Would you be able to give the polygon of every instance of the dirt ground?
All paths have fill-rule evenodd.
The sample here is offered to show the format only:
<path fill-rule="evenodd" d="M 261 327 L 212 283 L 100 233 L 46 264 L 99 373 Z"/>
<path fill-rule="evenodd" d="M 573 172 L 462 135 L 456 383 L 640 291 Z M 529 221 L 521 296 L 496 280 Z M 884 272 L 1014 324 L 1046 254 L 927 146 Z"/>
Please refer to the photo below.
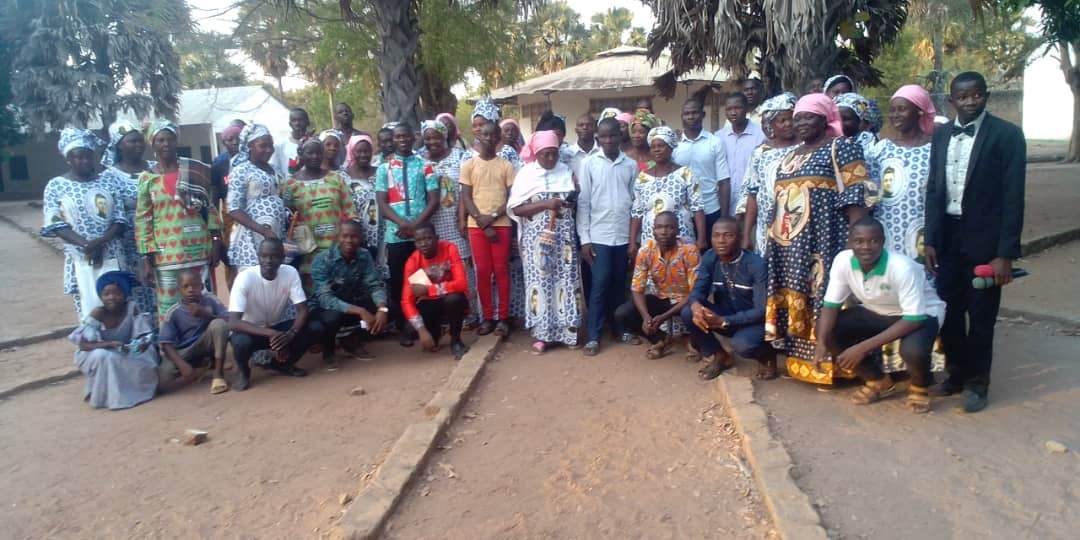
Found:
<path fill-rule="evenodd" d="M 489 363 L 476 395 L 466 405 L 424 473 L 390 521 L 384 536 L 389 539 L 469 538 L 773 538 L 772 527 L 729 418 L 712 385 L 697 379 L 695 365 L 685 363 L 680 353 L 655 362 L 644 358 L 644 347 L 612 346 L 593 359 L 560 347 L 539 358 L 529 354 L 527 335 L 516 333 L 498 360 Z"/>
<path fill-rule="evenodd" d="M 771 427 L 787 447 L 797 465 L 792 475 L 815 503 L 831 536 L 838 539 L 867 538 L 877 539 L 943 538 L 1058 539 L 1075 538 L 1080 526 L 1080 399 L 1080 339 L 1045 325 L 1021 325 L 998 322 L 989 408 L 972 416 L 955 412 L 959 397 L 936 399 L 929 415 L 914 415 L 904 410 L 902 397 L 862 408 L 847 402 L 854 388 L 827 393 L 791 379 L 756 384 L 756 398 L 769 410 Z M 1053 440 L 1068 446 L 1068 452 L 1061 454 L 1049 452 L 1044 443 Z"/>
<path fill-rule="evenodd" d="M 69 297 L 63 294 L 63 256 L 59 253 L 5 222 L 0 222 L 0 257 L 5 263 L 0 265 L 0 281 L 3 285 L 0 296 L 8 313 L 0 327 L 0 341 L 14 340 L 47 332 L 60 327 L 73 327 L 77 321 L 74 305 Z"/>
<path fill-rule="evenodd" d="M 340 514 L 339 495 L 357 492 L 366 474 L 375 468 L 408 423 L 423 419 L 423 407 L 445 380 L 454 365 L 449 355 L 403 354 L 394 341 L 381 341 L 370 348 L 379 358 L 368 363 L 344 359 L 341 371 L 331 373 L 320 369 L 321 360 L 310 354 L 300 365 L 314 369 L 307 379 L 280 378 L 256 369 L 251 390 L 210 396 L 208 380 L 125 411 L 93 410 L 81 402 L 82 378 L 19 394 L 0 404 L 0 508 L 0 538 L 228 538 L 290 539 L 319 537 Z M 209 431 L 209 441 L 194 448 L 171 442 L 189 427 Z M 362 385 L 367 395 L 351 396 L 348 390 Z"/>

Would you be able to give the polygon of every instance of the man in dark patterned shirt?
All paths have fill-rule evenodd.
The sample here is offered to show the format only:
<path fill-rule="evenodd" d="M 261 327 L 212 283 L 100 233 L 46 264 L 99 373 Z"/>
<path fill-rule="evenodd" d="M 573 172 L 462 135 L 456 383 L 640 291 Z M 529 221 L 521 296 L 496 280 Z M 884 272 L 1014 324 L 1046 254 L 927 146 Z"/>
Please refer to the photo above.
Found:
<path fill-rule="evenodd" d="M 338 369 L 334 353 L 337 333 L 343 328 L 359 328 L 369 334 L 379 334 L 385 329 L 389 318 L 386 287 L 378 267 L 367 250 L 363 249 L 364 239 L 362 224 L 349 219 L 340 226 L 337 246 L 320 253 L 312 263 L 314 318 L 324 324 L 323 357 L 329 371 Z M 364 358 L 371 357 L 357 338 L 351 343 L 343 343 L 343 347 L 354 356 Z M 359 332 L 358 337 L 366 333 Z"/>

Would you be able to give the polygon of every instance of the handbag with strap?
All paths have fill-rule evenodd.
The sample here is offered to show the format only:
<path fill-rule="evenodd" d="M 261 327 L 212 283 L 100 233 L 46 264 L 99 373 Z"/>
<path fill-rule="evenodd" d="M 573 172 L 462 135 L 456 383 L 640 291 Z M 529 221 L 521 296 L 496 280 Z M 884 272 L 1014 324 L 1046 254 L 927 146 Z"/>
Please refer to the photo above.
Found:
<path fill-rule="evenodd" d="M 317 243 L 313 231 L 307 224 L 301 223 L 300 212 L 294 212 L 286 237 L 286 243 L 290 243 L 294 246 L 287 246 L 287 252 L 290 247 L 295 246 L 295 253 L 300 255 L 313 253 L 317 248 Z"/>

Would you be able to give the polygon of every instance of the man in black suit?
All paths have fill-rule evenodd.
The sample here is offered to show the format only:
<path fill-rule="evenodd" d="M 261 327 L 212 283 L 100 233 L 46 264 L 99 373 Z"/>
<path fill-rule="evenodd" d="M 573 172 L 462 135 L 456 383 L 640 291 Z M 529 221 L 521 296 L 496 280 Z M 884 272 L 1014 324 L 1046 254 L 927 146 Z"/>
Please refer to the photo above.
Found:
<path fill-rule="evenodd" d="M 925 257 L 927 270 L 937 276 L 938 293 L 947 304 L 941 335 L 949 378 L 935 389 L 935 394 L 943 396 L 962 392 L 962 409 L 966 412 L 976 412 L 986 407 L 990 380 L 993 334 L 1001 297 L 1001 286 L 1010 282 L 1012 261 L 1021 256 L 1020 239 L 1023 222 L 1026 157 L 1026 143 L 1022 131 L 1016 126 L 985 112 L 989 92 L 984 78 L 976 72 L 960 73 L 951 83 L 949 100 L 957 111 L 956 121 L 938 127 L 933 134 L 926 211 Z M 995 286 L 981 290 L 973 289 L 974 266 L 988 264 L 993 268 Z"/>

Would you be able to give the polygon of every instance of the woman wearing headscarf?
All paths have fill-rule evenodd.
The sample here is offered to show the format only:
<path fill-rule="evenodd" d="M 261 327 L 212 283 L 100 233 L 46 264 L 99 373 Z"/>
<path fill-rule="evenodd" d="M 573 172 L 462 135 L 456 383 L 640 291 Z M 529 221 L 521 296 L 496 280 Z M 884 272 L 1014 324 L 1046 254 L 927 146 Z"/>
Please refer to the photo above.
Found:
<path fill-rule="evenodd" d="M 577 347 L 578 329 L 582 323 L 583 300 L 580 276 L 579 255 L 575 245 L 576 227 L 573 212 L 576 189 L 569 166 L 559 161 L 557 135 L 549 130 L 534 133 L 529 145 L 537 160 L 524 166 L 516 175 L 507 204 L 508 214 L 517 224 L 525 275 L 526 328 L 530 329 L 534 340 L 532 354 L 542 354 L 551 343 L 561 343 L 571 347 Z"/>
<path fill-rule="evenodd" d="M 830 98 L 834 98 L 839 95 L 845 93 L 853 93 L 857 91 L 854 81 L 849 77 L 840 73 L 826 79 L 821 90 Z"/>
<path fill-rule="evenodd" d="M 848 224 L 865 216 L 871 203 L 867 194 L 867 172 L 861 147 L 849 138 L 842 136 L 840 114 L 835 103 L 824 94 L 810 94 L 799 99 L 794 108 L 794 127 L 800 142 L 780 162 L 774 183 L 775 205 L 770 225 L 768 251 L 769 281 L 765 321 L 766 339 L 785 355 L 788 373 L 797 379 L 820 384 L 831 384 L 835 376 L 852 377 L 851 373 L 834 373 L 831 364 L 822 365 L 827 371 L 817 371 L 813 363 L 815 346 L 814 333 L 815 320 L 823 305 L 826 283 L 834 257 L 846 244 Z"/>
<path fill-rule="evenodd" d="M 110 140 L 103 154 L 101 162 L 105 168 L 101 174 L 102 178 L 108 178 L 119 187 L 123 201 L 126 219 L 131 225 L 124 230 L 123 241 L 126 258 L 125 268 L 136 271 L 142 268 L 142 261 L 137 246 L 134 227 L 137 204 L 139 178 L 143 172 L 148 170 L 156 163 L 146 161 L 143 157 L 146 145 L 145 136 L 137 126 L 128 120 L 118 120 L 109 127 Z M 155 291 L 153 286 L 137 285 L 132 290 L 132 299 L 142 313 L 151 313 L 155 311 Z"/>
<path fill-rule="evenodd" d="M 843 135 L 852 138 L 863 148 L 864 152 L 876 141 L 876 137 L 872 132 L 864 130 L 869 111 L 869 101 L 864 97 L 855 93 L 844 93 L 833 98 L 840 113 Z"/>
<path fill-rule="evenodd" d="M 785 93 L 766 100 L 761 106 L 763 130 L 768 138 L 765 144 L 758 147 L 753 153 L 747 167 L 746 177 L 738 203 L 736 213 L 745 213 L 743 239 L 743 248 L 752 250 L 765 257 L 767 245 L 767 235 L 774 205 L 774 183 L 779 164 L 795 146 L 798 141 L 792 120 L 794 107 L 797 100 L 793 93 Z"/>
<path fill-rule="evenodd" d="M 148 313 L 140 313 L 134 303 L 128 301 L 135 282 L 134 275 L 127 272 L 111 271 L 100 276 L 95 283 L 96 294 L 103 300 L 103 305 L 96 307 L 67 338 L 79 347 L 75 355 L 75 365 L 87 377 L 83 398 L 92 408 L 127 409 L 154 398 L 158 383 L 158 360 L 154 331 L 153 316 Z"/>
<path fill-rule="evenodd" d="M 208 167 L 200 162 L 181 157 L 177 154 L 178 126 L 169 120 L 158 120 L 152 123 L 147 132 L 158 163 L 140 175 L 137 199 L 135 225 L 138 251 L 144 258 L 144 282 L 156 284 L 158 322 L 163 322 L 169 309 L 180 300 L 178 278 L 184 269 L 198 269 L 206 290 L 213 291 L 212 272 L 220 260 L 221 249 L 220 234 L 222 227 L 220 216 L 212 202 L 213 196 Z"/>
<path fill-rule="evenodd" d="M 447 127 L 448 131 L 447 137 L 449 146 L 453 147 L 457 147 L 463 150 L 467 150 L 467 146 L 462 138 L 460 129 L 458 128 L 455 116 L 452 113 L 444 112 L 436 115 L 435 120 L 441 122 Z"/>
<path fill-rule="evenodd" d="M 44 237 L 56 237 L 64 240 L 64 293 L 73 297 L 78 320 L 84 320 L 101 302 L 96 291 L 96 279 L 108 271 L 121 269 L 127 264 L 122 239 L 123 231 L 130 225 L 125 217 L 122 189 L 112 181 L 97 174 L 96 150 L 102 145 L 102 141 L 90 131 L 77 128 L 66 128 L 61 131 L 57 148 L 68 165 L 69 171 L 48 181 L 43 196 L 43 226 L 39 233 Z"/>
<path fill-rule="evenodd" d="M 637 162 L 639 171 L 643 171 L 653 166 L 651 146 L 651 139 L 649 135 L 651 130 L 661 126 L 659 118 L 645 110 L 638 110 L 632 117 L 629 123 L 630 147 L 626 155 Z"/>
<path fill-rule="evenodd" d="M 323 144 L 323 162 L 321 168 L 327 171 L 337 171 L 340 167 L 339 158 L 342 154 L 341 148 L 344 143 L 342 132 L 336 129 L 328 129 L 323 131 L 319 134 L 318 139 Z"/>
<path fill-rule="evenodd" d="M 929 93 L 919 85 L 911 84 L 900 87 L 892 96 L 889 103 L 889 120 L 895 135 L 872 144 L 866 156 L 868 172 L 879 189 L 880 199 L 874 209 L 874 215 L 885 226 L 885 251 L 904 254 L 920 263 L 924 263 L 924 237 L 926 190 L 929 179 L 931 139 L 935 125 L 936 109 Z M 905 371 L 906 367 L 899 354 L 899 341 L 882 347 L 882 370 L 886 373 Z M 944 356 L 934 347 L 932 371 L 942 371 L 944 367 Z"/>
<path fill-rule="evenodd" d="M 385 269 L 385 254 L 382 248 L 383 231 L 375 194 L 375 176 L 377 169 L 372 162 L 375 151 L 375 145 L 370 136 L 363 134 L 351 136 L 347 149 L 346 162 L 342 172 L 351 192 L 357 215 L 364 226 L 365 245 L 375 261 Z"/>
<path fill-rule="evenodd" d="M 681 167 L 670 158 L 677 143 L 677 136 L 669 127 L 662 126 L 651 129 L 647 138 L 653 162 L 652 166 L 640 172 L 633 186 L 634 200 L 631 210 L 630 238 L 631 250 L 636 252 L 639 247 L 653 237 L 653 223 L 656 215 L 668 211 L 675 212 L 679 221 L 679 236 L 684 242 L 694 243 L 703 249 L 709 245 L 705 229 L 705 219 L 701 197 L 697 182 L 689 167 Z"/>
<path fill-rule="evenodd" d="M 306 292 L 310 296 L 312 291 L 311 266 L 316 256 L 336 243 L 340 224 L 344 220 L 356 218 L 356 209 L 345 181 L 336 169 L 326 169 L 326 152 L 335 151 L 317 138 L 310 137 L 302 141 L 298 149 L 298 156 L 301 168 L 290 176 L 282 190 L 282 198 L 287 208 L 292 211 L 292 218 L 298 224 L 305 224 L 313 233 L 316 245 L 315 250 L 301 256 L 298 269 Z"/>
<path fill-rule="evenodd" d="M 230 242 L 228 256 L 230 264 L 239 270 L 258 265 L 257 247 L 265 237 L 283 238 L 286 230 L 286 209 L 280 194 L 281 180 L 269 163 L 273 150 L 273 137 L 264 125 L 251 123 L 242 130 L 240 138 L 240 151 L 232 160 L 226 205 L 228 213 L 236 221 Z"/>
<path fill-rule="evenodd" d="M 463 160 L 468 159 L 479 154 L 480 150 L 475 142 L 480 137 L 480 132 L 483 126 L 488 123 L 492 123 L 498 125 L 501 118 L 501 114 L 497 105 L 489 98 L 482 98 L 476 103 L 472 116 L 472 130 L 474 137 L 474 146 L 470 148 Z M 517 151 L 512 147 L 508 146 L 504 146 L 497 151 L 497 155 L 506 159 L 514 165 L 515 169 L 520 169 L 524 162 Z"/>
<path fill-rule="evenodd" d="M 525 141 L 521 131 L 519 123 L 513 119 L 504 119 L 499 123 L 500 131 L 500 141 L 496 149 L 496 155 L 500 151 L 503 146 L 510 146 L 520 154 L 523 148 Z"/>
<path fill-rule="evenodd" d="M 460 201 L 460 169 L 466 153 L 460 148 L 449 146 L 449 130 L 442 122 L 429 120 L 421 123 L 421 133 L 424 146 L 427 151 L 426 157 L 431 164 L 438 180 L 440 190 L 438 207 L 431 221 L 440 240 L 453 243 L 461 256 L 469 283 L 469 311 L 464 322 L 466 329 L 479 324 L 480 306 L 477 294 L 475 267 L 472 260 L 472 252 L 466 229 L 465 213 Z"/>
<path fill-rule="evenodd" d="M 536 125 L 536 131 L 551 131 L 555 133 L 558 138 L 559 144 L 559 161 L 565 164 L 569 165 L 575 153 L 565 141 L 566 131 L 565 119 L 560 115 L 555 114 L 552 110 L 547 110 L 540 117 Z M 521 157 L 527 162 L 532 162 L 535 158 L 527 146 L 521 153 Z"/>

